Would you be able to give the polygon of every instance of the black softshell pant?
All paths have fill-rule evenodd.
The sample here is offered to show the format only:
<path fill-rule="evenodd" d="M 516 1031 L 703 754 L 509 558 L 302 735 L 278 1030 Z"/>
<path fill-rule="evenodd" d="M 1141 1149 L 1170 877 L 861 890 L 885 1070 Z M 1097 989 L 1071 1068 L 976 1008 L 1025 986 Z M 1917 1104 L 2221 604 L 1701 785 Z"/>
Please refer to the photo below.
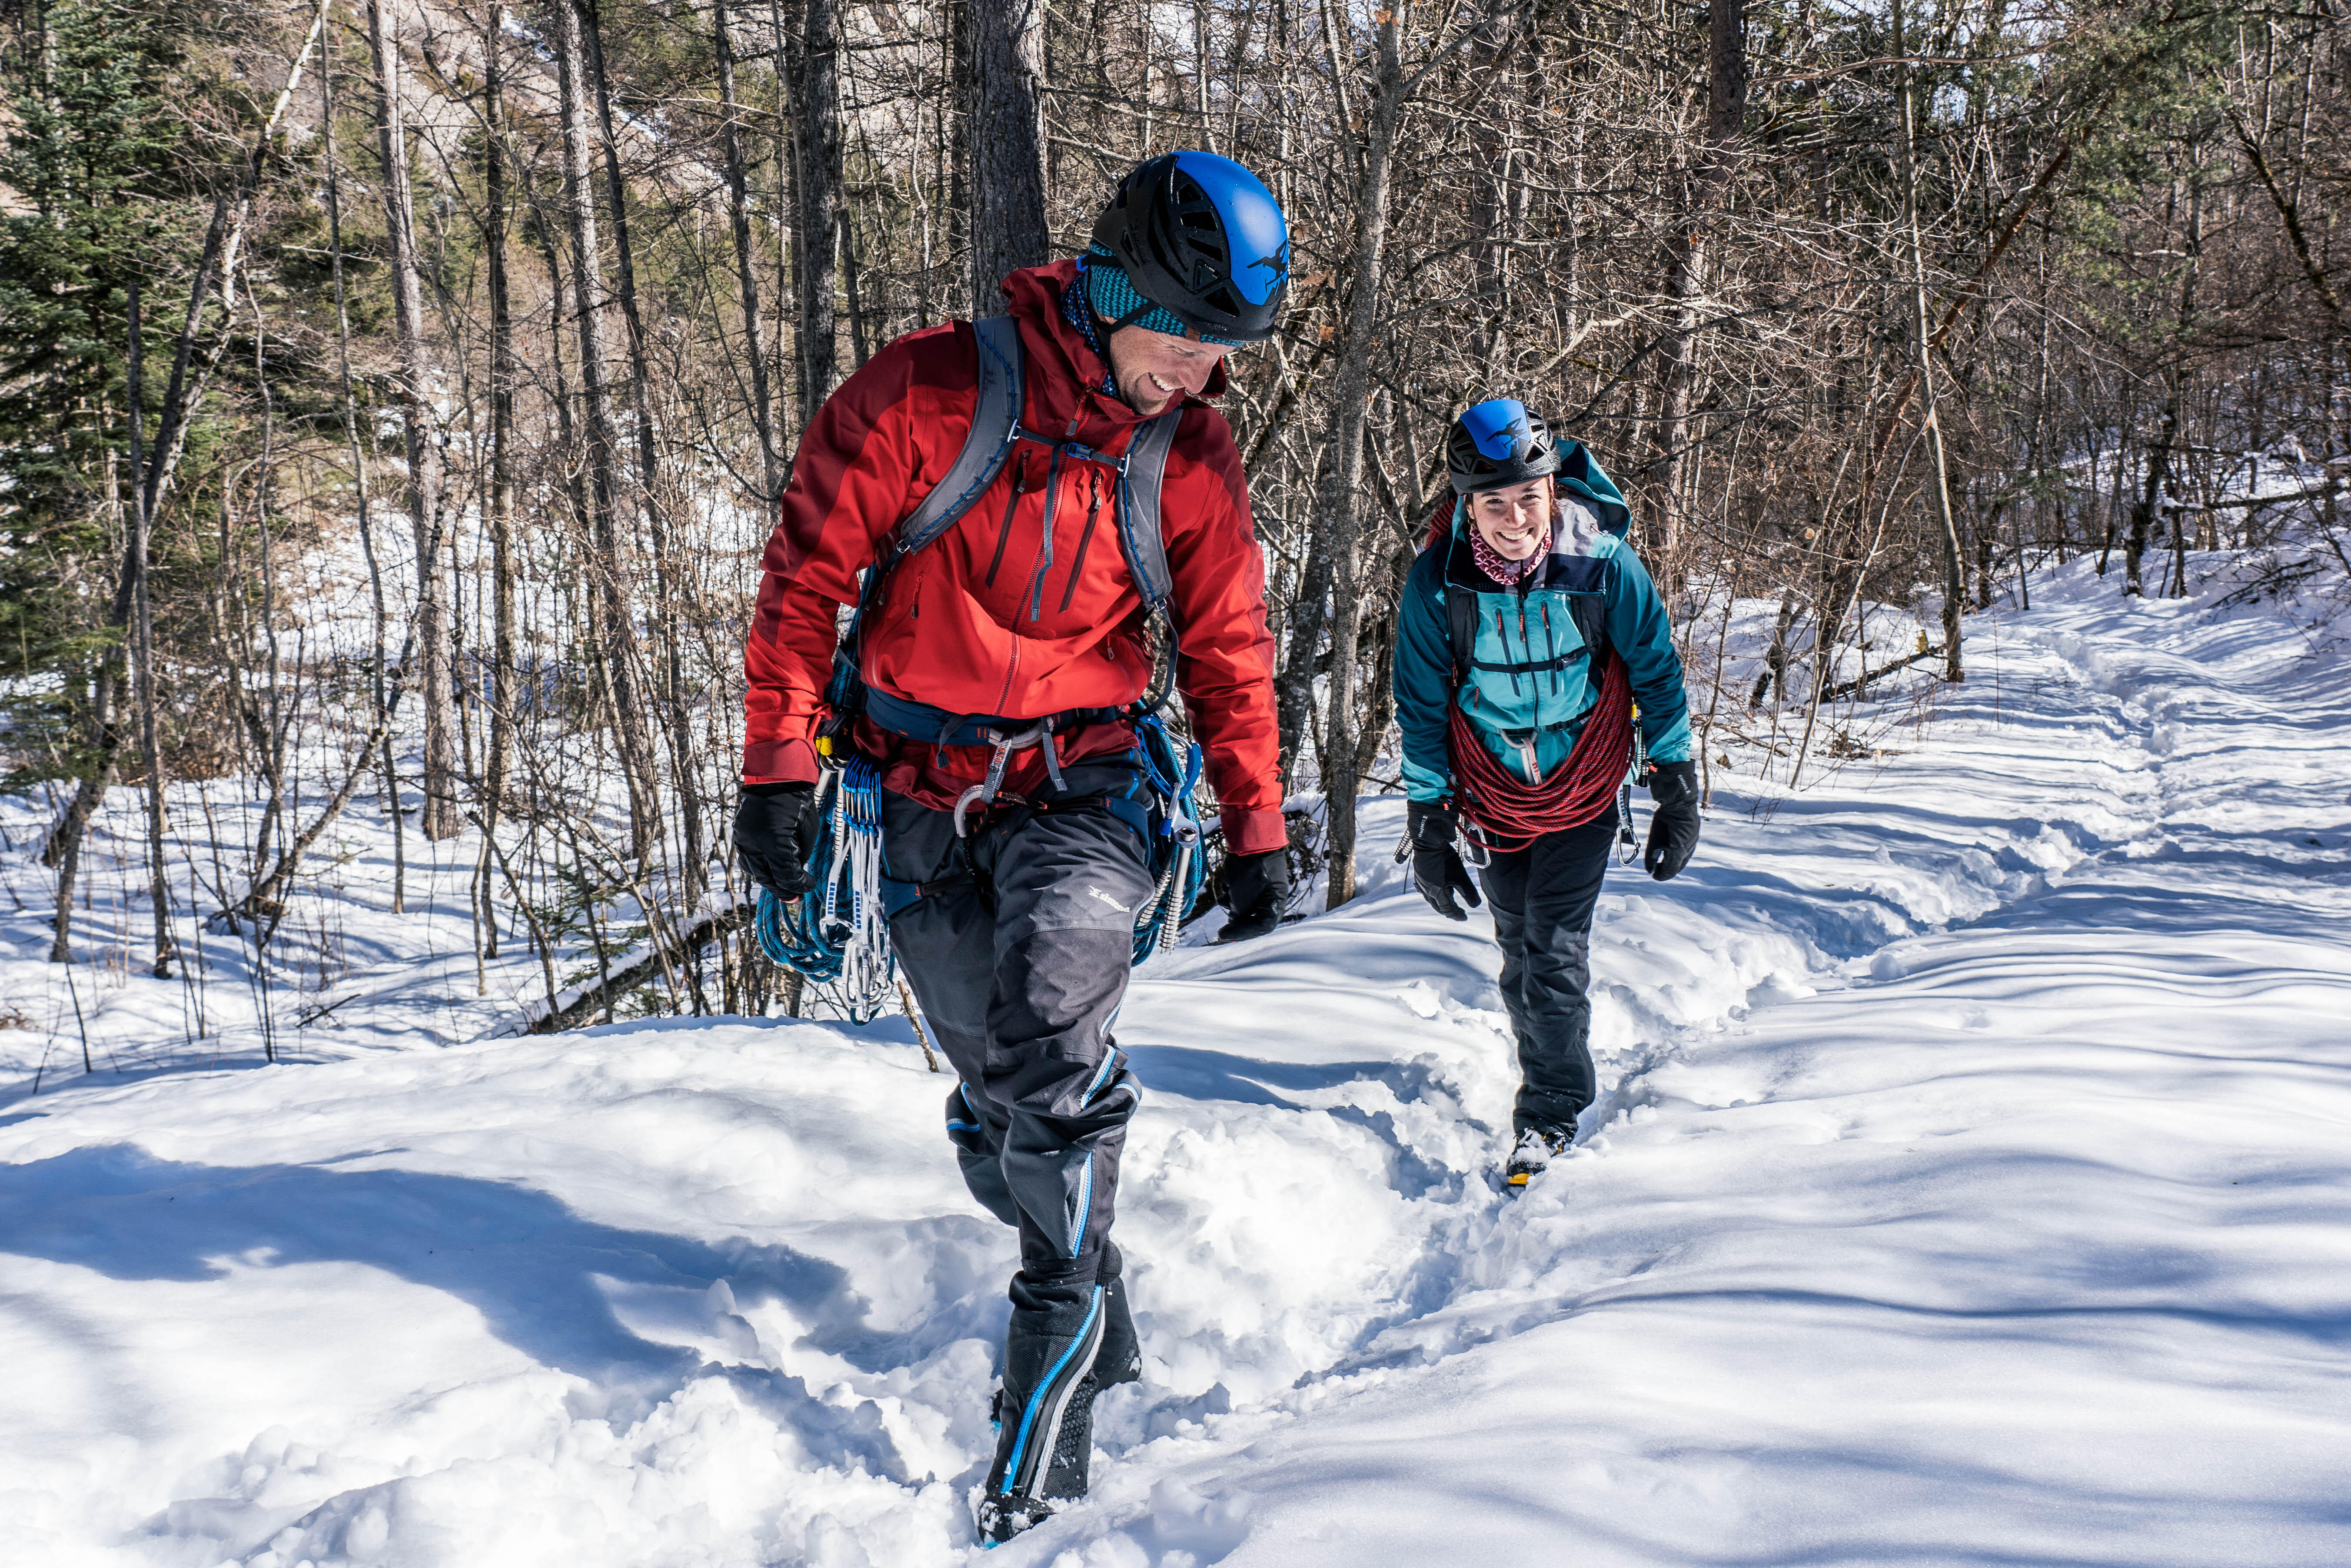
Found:
<path fill-rule="evenodd" d="M 1594 1100 L 1597 1082 L 1590 1051 L 1589 932 L 1618 822 L 1613 809 L 1589 824 L 1544 835 L 1522 850 L 1493 855 L 1479 877 L 1492 911 L 1504 959 L 1499 984 L 1515 1034 L 1522 1080 L 1514 1108 L 1514 1133 L 1542 1127 L 1573 1134 L 1578 1114 Z"/>
<path fill-rule="evenodd" d="M 892 941 L 925 1017 L 960 1078 L 946 1104 L 946 1127 L 972 1195 L 993 1214 L 1019 1228 L 1022 1265 L 1012 1289 L 1015 1342 L 1032 1329 L 1055 1334 L 1089 1308 L 1113 1221 L 1120 1155 L 1139 1091 L 1109 1032 L 1128 982 L 1136 911 L 1152 892 L 1140 831 L 1104 799 L 1137 800 L 1135 771 L 1123 765 L 1081 764 L 1063 768 L 1067 789 L 1052 799 L 968 815 L 974 836 L 958 841 L 951 815 L 892 793 L 883 799 L 884 875 L 923 884 L 922 895 L 891 920 Z"/>

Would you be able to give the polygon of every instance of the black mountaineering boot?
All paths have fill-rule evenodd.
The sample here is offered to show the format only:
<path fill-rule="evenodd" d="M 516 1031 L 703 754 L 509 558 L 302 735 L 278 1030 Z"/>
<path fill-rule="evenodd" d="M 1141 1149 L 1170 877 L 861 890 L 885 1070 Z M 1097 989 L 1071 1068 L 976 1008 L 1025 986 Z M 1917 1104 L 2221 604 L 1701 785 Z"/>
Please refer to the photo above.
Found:
<path fill-rule="evenodd" d="M 1573 1130 L 1531 1127 L 1520 1133 L 1517 1144 L 1506 1166 L 1505 1186 L 1512 1191 L 1523 1191 L 1533 1175 L 1544 1169 L 1552 1159 L 1563 1154 L 1573 1145 Z"/>
<path fill-rule="evenodd" d="M 1074 1301 L 1015 1309 L 1008 1333 L 997 1448 L 975 1520 L 983 1543 L 999 1544 L 1050 1517 L 1052 1501 L 1082 1499 L 1087 1488 L 1092 1398 L 1100 1387 L 1093 1374 L 1106 1332 L 1108 1287 L 1097 1280 Z M 1023 1279 L 1015 1279 L 1015 1303 L 1023 1297 Z"/>
<path fill-rule="evenodd" d="M 1094 1367 L 1094 1378 L 1102 1388 L 1140 1379 L 1142 1375 L 1140 1347 L 1123 1277 L 1123 1257 L 1115 1243 L 1104 1240 L 1103 1258 L 1098 1280 L 1103 1288 L 1104 1324 L 1102 1343 Z"/>

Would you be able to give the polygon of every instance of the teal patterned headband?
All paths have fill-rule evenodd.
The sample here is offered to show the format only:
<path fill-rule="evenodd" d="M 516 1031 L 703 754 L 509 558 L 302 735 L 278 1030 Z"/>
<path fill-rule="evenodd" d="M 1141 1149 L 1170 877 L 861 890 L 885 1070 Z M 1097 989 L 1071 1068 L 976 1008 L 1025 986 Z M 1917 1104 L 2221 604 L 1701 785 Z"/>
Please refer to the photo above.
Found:
<path fill-rule="evenodd" d="M 1106 321 L 1140 326 L 1147 329 L 1213 344 L 1239 347 L 1240 341 L 1205 333 L 1195 334 L 1181 319 L 1164 308 L 1150 304 L 1134 287 L 1125 271 L 1103 250 L 1096 246 L 1079 261 L 1086 284 L 1088 300 L 1093 311 Z"/>

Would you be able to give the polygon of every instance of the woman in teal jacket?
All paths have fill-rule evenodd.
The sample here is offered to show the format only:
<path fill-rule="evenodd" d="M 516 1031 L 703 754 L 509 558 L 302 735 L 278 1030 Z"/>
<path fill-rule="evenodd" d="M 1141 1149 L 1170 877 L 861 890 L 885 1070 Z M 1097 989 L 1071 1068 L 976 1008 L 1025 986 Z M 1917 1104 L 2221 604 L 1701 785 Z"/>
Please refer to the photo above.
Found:
<path fill-rule="evenodd" d="M 1467 920 L 1454 895 L 1480 904 L 1456 841 L 1471 845 L 1504 956 L 1500 987 L 1513 1025 L 1522 1074 L 1506 1179 L 1517 1187 L 1573 1143 L 1577 1117 L 1596 1093 L 1589 1047 L 1589 927 L 1616 826 L 1615 798 L 1632 752 L 1627 708 L 1635 699 L 1656 810 L 1644 863 L 1658 881 L 1677 875 L 1697 846 L 1698 791 L 1681 670 L 1666 610 L 1625 536 L 1631 516 L 1619 491 L 1579 443 L 1556 439 L 1520 401 L 1497 398 L 1468 409 L 1449 432 L 1447 458 L 1457 498 L 1452 522 L 1422 550 L 1407 578 L 1395 655 L 1395 679 L 1416 887 L 1439 915 Z"/>

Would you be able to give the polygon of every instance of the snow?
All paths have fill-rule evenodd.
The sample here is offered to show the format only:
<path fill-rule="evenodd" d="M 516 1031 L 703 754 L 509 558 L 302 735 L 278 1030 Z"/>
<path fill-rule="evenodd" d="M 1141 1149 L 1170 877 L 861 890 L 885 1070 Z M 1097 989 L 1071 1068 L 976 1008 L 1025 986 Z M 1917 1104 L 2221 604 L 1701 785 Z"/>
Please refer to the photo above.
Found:
<path fill-rule="evenodd" d="M 1513 1198 L 1498 1183 L 1513 1076 L 1486 920 L 1451 926 L 1425 911 L 1392 860 L 1400 803 L 1366 800 L 1360 900 L 1253 944 L 1165 953 L 1141 970 L 1118 1029 L 1147 1091 L 1124 1160 L 1120 1214 L 1147 1375 L 1101 1401 L 1094 1496 L 987 1560 L 1062 1568 L 1572 1561 L 1580 1564 L 2338 1564 L 2351 1560 L 2351 1403 L 2344 1399 L 2351 1212 L 2351 665 L 2325 605 L 2121 601 L 2080 562 L 2035 576 L 2032 613 L 1971 617 L 1969 684 L 1864 714 L 1871 753 L 1790 792 L 1750 746 L 1711 770 L 1717 796 L 1697 863 L 1669 885 L 1612 871 L 1594 943 L 1601 1100 L 1578 1146 Z M 534 992 L 526 956 L 506 994 L 474 998 L 457 850 L 433 960 L 406 924 L 352 903 L 347 940 L 409 990 L 345 1009 L 276 1066 L 232 1040 L 138 1054 L 181 1015 L 162 983 L 127 977 L 102 996 L 100 1071 L 84 1076 L 36 908 L 7 918 L 0 985 L 36 1027 L 0 1036 L 16 1084 L 0 1114 L 0 1561 L 63 1565 L 921 1565 L 974 1562 L 967 1504 L 990 1448 L 985 1404 L 1013 1243 L 963 1192 L 939 1127 L 944 1093 L 904 1024 L 662 1019 L 526 1040 L 482 1038 Z M 109 1072 L 106 1049 L 174 1071 Z"/>

